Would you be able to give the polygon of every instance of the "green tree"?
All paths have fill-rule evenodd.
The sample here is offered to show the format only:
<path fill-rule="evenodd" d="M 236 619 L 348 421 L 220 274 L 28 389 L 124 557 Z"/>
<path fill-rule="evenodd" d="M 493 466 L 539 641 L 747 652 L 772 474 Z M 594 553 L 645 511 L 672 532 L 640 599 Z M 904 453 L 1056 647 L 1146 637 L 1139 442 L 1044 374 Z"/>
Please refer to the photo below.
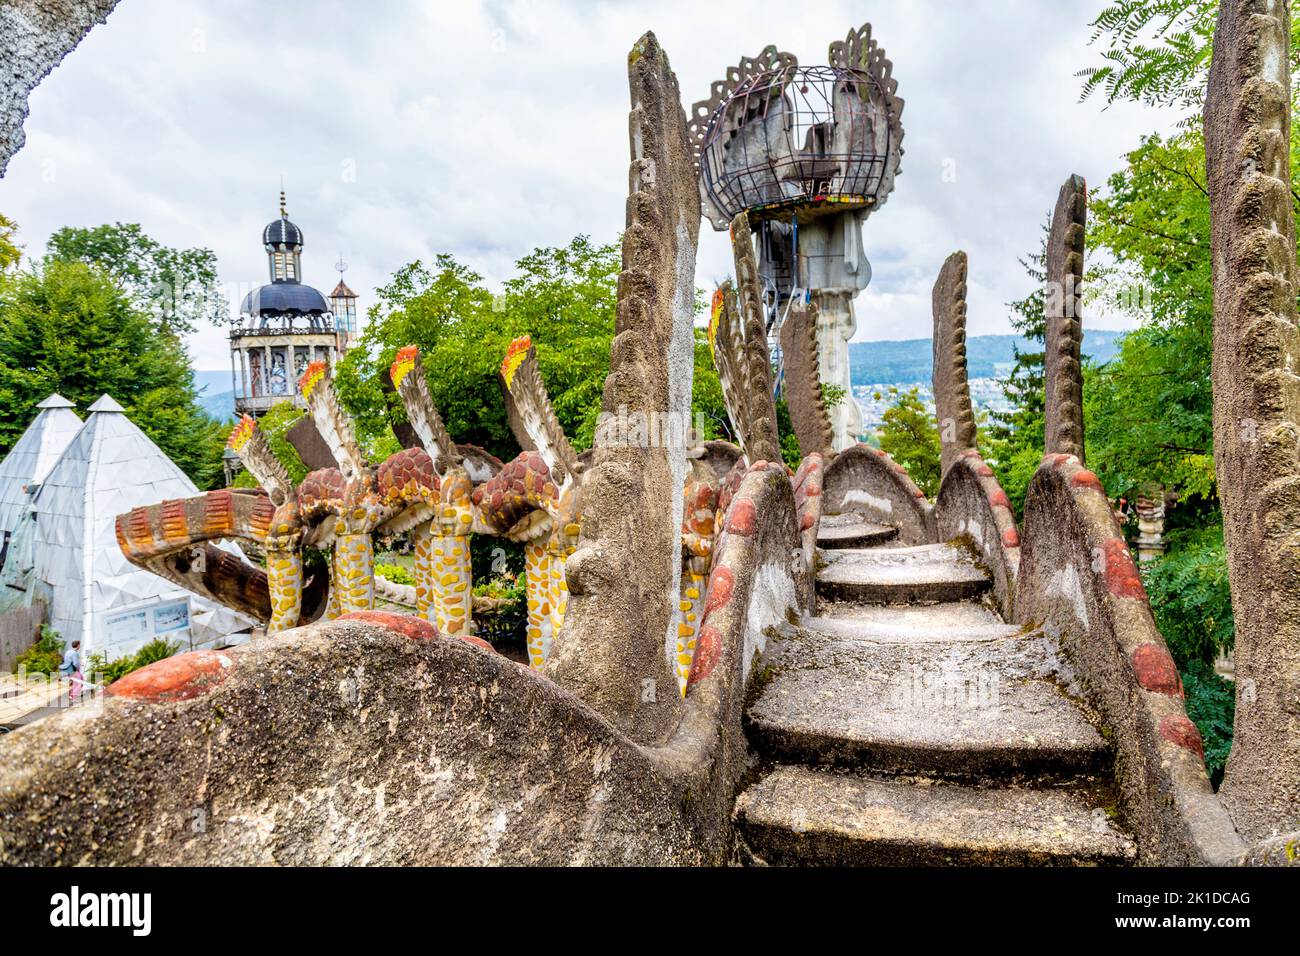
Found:
<path fill-rule="evenodd" d="M 18 263 L 21 257 L 21 250 L 14 240 L 17 230 L 17 223 L 0 213 L 0 273 L 6 271 L 9 267 Z"/>
<path fill-rule="evenodd" d="M 1198 109 L 1203 100 L 1212 52 L 1212 41 L 1220 0 L 1114 0 L 1092 23 L 1093 31 L 1090 43 L 1104 42 L 1103 63 L 1081 70 L 1078 75 L 1084 80 L 1081 99 L 1100 92 L 1109 104 L 1125 99 L 1151 105 Z M 1295 74 L 1300 60 L 1300 22 L 1292 20 L 1291 69 Z"/>
<path fill-rule="evenodd" d="M 1209 206 L 1205 183 L 1205 144 L 1194 112 L 1175 136 L 1146 136 L 1091 202 L 1088 246 L 1109 254 L 1112 264 L 1094 272 L 1093 283 L 1104 287 L 1107 304 L 1137 320 L 1140 326 L 1123 340 L 1119 355 L 1103 368 L 1086 370 L 1085 411 L 1088 460 L 1112 495 L 1121 495 L 1149 480 L 1175 491 L 1178 507 L 1168 515 L 1166 556 L 1142 569 L 1154 614 L 1182 675 L 1189 713 L 1205 740 L 1206 768 L 1217 787 L 1232 740 L 1233 692 L 1212 667 L 1213 656 L 1231 646 L 1234 629 L 1220 514 L 1214 488 L 1211 364 L 1213 327 Z M 1194 110 L 1203 103 L 1218 5 L 1214 0 L 1116 0 L 1094 22 L 1094 40 L 1107 39 L 1106 64 L 1084 71 L 1083 97 L 1102 91 L 1108 102 L 1127 100 Z M 1291 75 L 1298 71 L 1300 22 L 1292 21 Z M 1297 173 L 1297 138 L 1291 142 L 1291 179 Z"/>
<path fill-rule="evenodd" d="M 198 324 L 205 321 L 220 325 L 230 321 L 229 305 L 219 285 L 215 253 L 205 248 L 176 249 L 162 245 L 144 233 L 140 225 L 119 223 L 88 228 L 65 227 L 52 234 L 47 245 L 47 257 L 63 261 L 80 261 L 103 269 L 130 294 L 138 306 L 152 315 L 159 331 L 180 335 L 194 331 Z"/>
<path fill-rule="evenodd" d="M 600 408 L 615 323 L 620 255 L 616 244 L 600 245 L 581 235 L 565 246 L 540 248 L 521 258 L 501 294 L 493 295 L 478 274 L 444 253 L 430 267 L 419 261 L 403 266 L 377 294 L 365 332 L 337 368 L 339 397 L 355 417 L 359 436 L 371 453 L 392 446 L 391 423 L 405 420 L 400 400 L 387 384 L 388 369 L 399 347 L 418 344 L 433 398 L 455 440 L 476 444 L 507 460 L 519 452 L 507 424 L 497 371 L 511 340 L 529 333 L 537 349 L 539 365 L 560 422 L 578 449 L 590 446 Z M 694 406 L 705 413 L 706 429 L 725 430 L 720 388 L 702 334 L 696 331 Z"/>
<path fill-rule="evenodd" d="M 307 469 L 296 450 L 286 438 L 287 431 L 306 415 L 303 410 L 295 406 L 293 402 L 285 401 L 273 405 L 258 421 L 258 428 L 265 437 L 272 452 L 285 468 L 291 480 L 297 485 L 307 475 Z M 248 471 L 241 471 L 233 483 L 235 487 L 257 487 L 257 482 Z M 223 442 L 235 426 L 234 422 L 223 429 Z"/>
<path fill-rule="evenodd" d="M 198 405 L 188 356 L 176 335 L 159 331 L 150 319 L 109 275 L 84 263 L 52 259 L 0 281 L 0 450 L 7 451 L 30 422 L 37 403 L 56 390 L 83 410 L 106 392 L 122 404 L 130 418 L 202 488 L 214 486 L 220 474 L 221 426 L 207 417 Z"/>
<path fill-rule="evenodd" d="M 1214 495 L 1211 363 L 1213 327 L 1209 203 L 1204 181 L 1204 142 L 1200 130 L 1189 130 L 1171 137 L 1147 136 L 1092 200 L 1088 239 L 1090 248 L 1107 253 L 1113 264 L 1097 272 L 1093 282 L 1104 287 L 1107 306 L 1139 322 L 1139 328 L 1124 338 L 1118 358 L 1091 374 L 1085 396 L 1089 461 L 1112 494 L 1124 494 L 1143 481 L 1156 480 L 1184 495 Z M 1300 160 L 1292 143 L 1292 176 L 1300 171 Z"/>
<path fill-rule="evenodd" d="M 1007 304 L 1011 312 L 1010 323 L 1017 333 L 1041 347 L 1030 352 L 1013 345 L 1013 367 L 1001 384 L 1003 392 L 1010 405 L 1010 411 L 990 417 L 988 427 L 980 430 L 981 449 L 1007 494 L 1017 514 L 1022 511 L 1024 495 L 1030 479 L 1037 468 L 1044 452 L 1044 424 L 1045 380 L 1043 344 L 1046 330 L 1044 286 L 1046 275 L 1046 241 L 1050 225 L 1050 214 L 1043 227 L 1043 239 L 1038 250 L 1021 258 L 1020 262 L 1032 284 L 1030 291 L 1023 297 Z"/>
<path fill-rule="evenodd" d="M 927 408 L 920 396 L 919 389 L 915 386 L 905 391 L 891 386 L 888 394 L 895 402 L 883 413 L 879 447 L 906 469 L 911 478 L 928 497 L 932 498 L 937 494 L 941 477 L 941 443 L 935 417 Z"/>

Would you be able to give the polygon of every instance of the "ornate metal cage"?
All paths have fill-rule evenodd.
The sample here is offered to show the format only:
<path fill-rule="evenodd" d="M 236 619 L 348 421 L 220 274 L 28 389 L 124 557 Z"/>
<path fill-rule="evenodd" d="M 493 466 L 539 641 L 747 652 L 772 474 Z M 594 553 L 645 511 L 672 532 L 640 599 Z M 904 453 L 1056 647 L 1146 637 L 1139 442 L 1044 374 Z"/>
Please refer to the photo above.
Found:
<path fill-rule="evenodd" d="M 755 218 L 787 214 L 795 207 L 817 207 L 838 203 L 873 206 L 892 166 L 897 164 L 899 151 L 890 122 L 891 97 L 880 79 L 865 71 L 844 67 L 790 65 L 758 72 L 741 83 L 714 111 L 700 148 L 700 176 L 707 197 L 727 219 L 746 210 Z"/>

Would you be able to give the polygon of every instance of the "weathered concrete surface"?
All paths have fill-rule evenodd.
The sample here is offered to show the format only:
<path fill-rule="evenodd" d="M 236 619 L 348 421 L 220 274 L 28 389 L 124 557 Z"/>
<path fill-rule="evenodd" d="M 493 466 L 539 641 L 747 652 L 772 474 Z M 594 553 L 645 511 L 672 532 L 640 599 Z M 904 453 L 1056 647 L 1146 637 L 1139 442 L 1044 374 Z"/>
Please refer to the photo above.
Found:
<path fill-rule="evenodd" d="M 815 572 L 819 530 L 822 523 L 823 482 L 825 469 L 823 456 L 818 452 L 813 452 L 805 457 L 798 470 L 790 480 L 794 498 L 799 539 L 799 567 L 795 570 L 794 575 L 799 594 L 799 607 L 808 612 L 815 610 L 816 602 Z"/>
<path fill-rule="evenodd" d="M 1083 379 L 1081 362 L 1082 324 L 1082 288 L 1087 200 L 1087 185 L 1081 176 L 1070 177 L 1061 188 L 1052 218 L 1046 251 L 1045 315 L 1046 321 L 1044 368 L 1045 374 L 1045 446 L 1047 453 L 1070 454 L 1084 460 Z"/>
<path fill-rule="evenodd" d="M 794 613 L 798 589 L 790 567 L 797 542 L 793 491 L 783 466 L 770 464 L 751 468 L 740 483 L 723 522 L 723 531 L 715 545 L 713 563 L 680 725 L 667 745 L 652 752 L 654 761 L 666 776 L 680 782 L 689 796 L 692 819 L 703 844 L 719 855 L 732 835 L 727 825 L 737 785 L 746 768 L 746 744 L 741 722 L 747 683 L 766 649 L 769 630 Z M 763 514 L 764 521 L 750 520 Z"/>
<path fill-rule="evenodd" d="M 898 528 L 869 521 L 857 513 L 847 513 L 822 516 L 816 540 L 819 547 L 826 548 L 862 548 L 886 543 L 896 538 L 898 534 Z"/>
<path fill-rule="evenodd" d="M 789 565 L 798 541 L 793 492 L 783 467 L 752 468 L 737 490 L 715 558 L 695 668 L 679 722 L 664 747 L 641 747 L 572 694 L 543 676 L 481 647 L 481 641 L 441 637 L 426 621 L 377 612 L 300 628 L 229 651 L 191 653 L 159 662 L 115 684 L 104 714 L 71 711 L 0 739 L 0 864 L 721 864 L 732 859 L 731 803 L 746 760 L 740 714 L 746 679 L 771 627 L 793 613 L 796 592 Z"/>
<path fill-rule="evenodd" d="M 712 470 L 720 486 L 742 456 L 742 450 L 736 444 L 723 440 L 709 440 L 702 443 L 702 452 L 700 460 Z"/>
<path fill-rule="evenodd" d="M 780 626 L 764 663 L 762 691 L 747 710 L 748 735 L 769 755 L 781 761 L 871 768 L 875 772 L 932 774 L 964 778 L 1090 773 L 1108 768 L 1110 748 L 1082 710 L 1058 686 L 1071 678 L 1059 659 L 1057 643 L 1039 632 L 990 640 L 917 641 L 902 633 L 885 640 L 864 639 L 863 635 L 787 625 Z"/>
<path fill-rule="evenodd" d="M 1100 801 L 1081 790 L 1006 787 L 975 789 L 925 780 L 885 780 L 783 766 L 744 793 L 737 802 L 737 822 L 752 850 L 773 865 L 1117 865 L 1131 862 L 1135 855 L 1133 843 L 1110 823 Z"/>
<path fill-rule="evenodd" d="M 0 740 L 0 862 L 7 864 L 447 864 L 684 863 L 707 859 L 682 812 L 682 797 L 654 767 L 651 758 L 594 712 L 539 674 L 466 642 L 437 636 L 428 624 L 408 617 L 404 634 L 373 623 L 344 620 L 302 628 L 226 651 L 183 654 L 115 683 L 102 718 L 72 710 Z"/>
<path fill-rule="evenodd" d="M 757 289 L 744 287 L 756 285 L 757 280 L 752 272 L 743 271 L 741 266 L 742 254 L 737 251 L 737 273 L 748 277 L 739 290 L 729 279 L 715 292 L 707 334 L 723 394 L 727 413 L 746 458 L 750 462 L 781 459 L 772 386 L 770 361 L 761 315 L 750 315 L 761 308 L 756 303 Z M 742 225 L 748 236 L 748 227 Z"/>
<path fill-rule="evenodd" d="M 1300 831 L 1266 839 L 1256 844 L 1237 861 L 1237 865 L 1252 866 L 1300 866 Z"/>
<path fill-rule="evenodd" d="M 960 539 L 973 549 L 991 578 L 994 597 L 1001 612 L 1009 621 L 1014 615 L 1013 605 L 1020 559 L 1020 537 L 1009 499 L 989 467 L 973 448 L 957 457 L 946 470 L 933 510 L 938 538 L 944 541 Z"/>
<path fill-rule="evenodd" d="M 818 315 L 815 303 L 800 300 L 792 303 L 780 329 L 783 371 L 782 393 L 787 403 L 793 429 L 803 457 L 818 451 L 829 461 L 833 456 L 834 429 L 823 396 L 817 342 Z M 850 393 L 844 400 L 853 401 Z"/>
<path fill-rule="evenodd" d="M 1016 635 L 1023 630 L 1016 625 L 1006 623 L 984 604 L 970 601 L 925 605 L 865 605 L 852 602 L 825 602 L 819 606 L 819 616 L 806 616 L 799 622 L 803 628 L 838 637 L 883 643 L 910 643 L 988 641 Z"/>
<path fill-rule="evenodd" d="M 326 469 L 337 469 L 339 464 L 328 444 L 310 415 L 305 415 L 285 432 L 285 438 L 298 454 L 308 472 Z"/>
<path fill-rule="evenodd" d="M 967 255 L 959 250 L 946 259 L 932 292 L 933 334 L 933 387 L 941 444 L 941 469 L 945 474 L 963 453 L 976 447 L 977 434 L 967 375 L 966 334 L 966 299 Z"/>
<path fill-rule="evenodd" d="M 629 52 L 631 168 L 616 327 L 602 405 L 607 416 L 642 414 L 675 421 L 680 432 L 653 448 L 619 440 L 598 425 L 594 463 L 585 480 L 582 537 L 566 568 L 571 597 L 548 673 L 641 743 L 663 743 L 679 723 L 681 704 L 670 659 L 676 644 L 677 607 L 681 569 L 679 536 L 686 469 L 685 429 L 689 427 L 693 345 L 694 266 L 700 217 L 699 197 L 677 81 L 655 36 L 648 32 Z"/>
<path fill-rule="evenodd" d="M 750 462 L 782 460 L 776 416 L 771 359 L 767 344 L 765 314 L 762 302 L 762 291 L 750 225 L 746 212 L 740 212 L 730 225 L 736 276 L 735 313 L 731 318 L 724 346 L 734 354 L 734 366 L 740 374 L 734 383 L 741 390 L 740 403 L 745 410 L 744 446 Z"/>
<path fill-rule="evenodd" d="M 839 548 L 819 552 L 819 567 L 816 577 L 818 593 L 831 598 L 849 599 L 870 603 L 892 603 L 956 601 L 976 596 L 989 588 L 989 578 L 974 562 L 967 551 L 944 543 L 904 547 L 855 549 Z"/>
<path fill-rule="evenodd" d="M 865 444 L 857 444 L 839 453 L 826 469 L 824 492 L 823 513 L 829 515 L 853 512 L 874 522 L 898 527 L 900 544 L 917 544 L 936 541 L 932 511 L 923 493 L 910 478 L 904 469 L 884 453 Z"/>
<path fill-rule="evenodd" d="M 1125 820 L 1134 829 L 1142 862 L 1161 864 L 1229 864 L 1245 849 L 1205 773 L 1200 733 L 1187 717 L 1178 673 L 1155 623 L 1138 571 L 1098 479 L 1071 455 L 1047 456 L 1031 481 L 1026 496 L 1023 545 L 1015 605 L 1017 620 L 1058 636 L 1091 703 L 1099 710 L 1117 749 L 1117 778 Z"/>
<path fill-rule="evenodd" d="M 86 35 L 95 24 L 103 23 L 119 0 L 7 0 L 0 8 L 0 81 L 0 177 L 5 173 L 9 159 L 24 145 L 25 137 L 22 126 L 28 114 L 28 95 Z"/>
<path fill-rule="evenodd" d="M 1300 377 L 1300 332 L 1297 328 L 1295 230 L 1289 159 L 1290 124 L 1289 5 L 1258 0 L 1226 0 L 1220 6 L 1205 112 L 1207 179 L 1211 207 L 1214 296 L 1214 447 L 1236 628 L 1235 659 L 1236 712 L 1233 744 L 1221 793 L 1238 828 L 1253 842 L 1300 829 Z"/>

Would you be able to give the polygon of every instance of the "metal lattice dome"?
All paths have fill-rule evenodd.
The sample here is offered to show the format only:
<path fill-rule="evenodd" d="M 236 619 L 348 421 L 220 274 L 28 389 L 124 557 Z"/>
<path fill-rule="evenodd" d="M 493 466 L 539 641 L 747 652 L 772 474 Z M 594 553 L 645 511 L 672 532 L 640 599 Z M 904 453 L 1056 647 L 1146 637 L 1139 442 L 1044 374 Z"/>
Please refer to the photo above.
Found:
<path fill-rule="evenodd" d="M 785 65 L 757 72 L 741 81 L 714 110 L 700 144 L 700 178 L 702 195 L 713 208 L 707 211 L 716 228 L 722 228 L 744 210 L 754 219 L 786 217 L 844 204 L 872 207 L 879 205 L 891 190 L 901 155 L 901 131 L 891 87 L 873 72 L 846 67 Z"/>

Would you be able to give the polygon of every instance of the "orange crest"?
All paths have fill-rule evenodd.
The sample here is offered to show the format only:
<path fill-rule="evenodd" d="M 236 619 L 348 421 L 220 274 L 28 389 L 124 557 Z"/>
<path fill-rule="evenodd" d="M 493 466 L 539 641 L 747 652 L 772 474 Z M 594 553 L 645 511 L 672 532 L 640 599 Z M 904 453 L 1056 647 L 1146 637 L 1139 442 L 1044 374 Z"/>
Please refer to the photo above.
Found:
<path fill-rule="evenodd" d="M 500 373 L 505 382 L 507 388 L 511 387 L 514 375 L 529 353 L 532 346 L 531 335 L 525 334 L 510 343 L 500 369 Z"/>
<path fill-rule="evenodd" d="M 237 452 L 242 451 L 252 435 L 257 426 L 255 420 L 246 413 L 228 436 L 227 446 Z"/>
<path fill-rule="evenodd" d="M 390 368 L 390 377 L 394 387 L 399 387 L 404 378 L 414 369 L 419 353 L 418 346 L 410 345 L 397 351 L 395 359 Z"/>
<path fill-rule="evenodd" d="M 304 398 L 309 398 L 316 387 L 324 377 L 328 366 L 325 361 L 316 361 L 308 364 L 298 383 L 299 389 Z"/>
<path fill-rule="evenodd" d="M 710 319 L 707 332 L 711 353 L 716 354 L 715 340 L 724 305 L 725 293 L 724 287 L 719 287 L 715 292 L 712 299 L 712 306 Z"/>

